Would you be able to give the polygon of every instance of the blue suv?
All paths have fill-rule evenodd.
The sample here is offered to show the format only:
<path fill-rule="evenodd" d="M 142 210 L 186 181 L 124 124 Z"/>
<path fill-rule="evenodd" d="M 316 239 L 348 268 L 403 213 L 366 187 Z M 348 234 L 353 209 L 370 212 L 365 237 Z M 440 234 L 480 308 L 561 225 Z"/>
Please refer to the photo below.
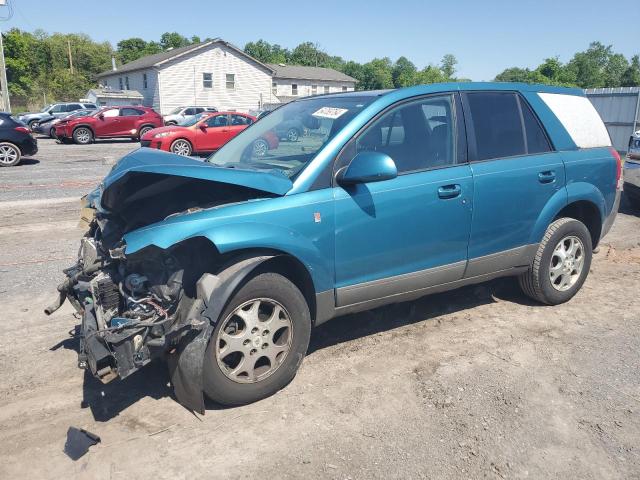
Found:
<path fill-rule="evenodd" d="M 456 83 L 413 87 L 391 91 L 353 92 L 307 98 L 283 105 L 238 135 L 204 162 L 143 148 L 121 158 L 96 191 L 85 197 L 86 235 L 82 238 L 78 262 L 68 269 L 49 314 L 68 298 L 82 316 L 79 364 L 104 381 L 125 377 L 158 357 L 166 357 L 178 401 L 195 410 L 204 412 L 203 393 L 220 404 L 237 405 L 255 401 L 276 392 L 292 380 L 305 355 L 313 327 L 337 316 L 505 276 L 517 277 L 525 294 L 541 303 L 553 305 L 568 301 L 581 288 L 589 271 L 594 248 L 611 227 L 618 208 L 621 186 L 621 162 L 597 113 L 580 90 L 506 83 Z M 304 125 L 297 142 L 285 142 L 265 156 L 254 155 L 254 143 L 294 120 Z"/>

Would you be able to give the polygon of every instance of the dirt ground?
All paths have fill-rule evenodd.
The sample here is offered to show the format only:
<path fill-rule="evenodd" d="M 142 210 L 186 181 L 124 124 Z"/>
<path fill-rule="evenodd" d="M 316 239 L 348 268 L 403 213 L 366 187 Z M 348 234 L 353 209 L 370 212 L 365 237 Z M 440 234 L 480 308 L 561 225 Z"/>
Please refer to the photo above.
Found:
<path fill-rule="evenodd" d="M 0 478 L 73 478 L 110 479 L 149 478 L 317 478 L 340 479 L 403 478 L 548 478 L 579 479 L 640 478 L 640 214 L 625 203 L 611 233 L 605 238 L 583 290 L 567 304 L 551 308 L 534 304 L 521 294 L 514 280 L 504 279 L 366 313 L 337 318 L 314 331 L 310 351 L 297 377 L 287 388 L 267 399 L 245 407 L 222 409 L 210 403 L 205 416 L 194 415 L 174 401 L 164 364 L 152 365 L 124 380 L 102 386 L 76 367 L 77 341 L 67 335 L 78 322 L 68 304 L 48 319 L 41 311 L 53 297 L 60 269 L 72 263 L 78 242 L 76 198 L 106 173 L 114 159 L 137 146 L 128 142 L 103 143 L 84 147 L 58 145 L 41 139 L 39 156 L 24 165 L 0 171 L 0 434 Z M 75 463 L 62 453 L 68 426 L 82 427 L 99 435 L 103 441 Z"/>

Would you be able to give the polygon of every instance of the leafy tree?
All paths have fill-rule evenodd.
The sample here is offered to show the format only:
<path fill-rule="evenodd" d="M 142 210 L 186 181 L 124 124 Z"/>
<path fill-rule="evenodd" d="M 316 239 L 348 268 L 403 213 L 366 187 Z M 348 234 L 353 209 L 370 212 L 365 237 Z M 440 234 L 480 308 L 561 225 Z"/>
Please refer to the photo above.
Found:
<path fill-rule="evenodd" d="M 118 57 L 121 63 L 128 63 L 144 56 L 145 56 L 161 52 L 162 48 L 160 44 L 152 41 L 148 42 L 140 38 L 135 37 L 119 41 L 117 45 L 117 51 Z"/>
<path fill-rule="evenodd" d="M 417 68 L 412 62 L 402 55 L 396 61 L 392 69 L 392 79 L 394 87 L 399 88 L 414 85 L 416 84 L 417 76 Z"/>
<path fill-rule="evenodd" d="M 320 50 L 318 45 L 311 42 L 304 42 L 295 47 L 290 56 L 290 63 L 298 65 L 309 66 L 321 66 L 327 63 L 329 59 L 329 57 L 324 51 Z"/>
<path fill-rule="evenodd" d="M 640 55 L 634 55 L 631 59 L 630 65 L 625 71 L 621 77 L 621 86 L 640 86 Z"/>
<path fill-rule="evenodd" d="M 393 88 L 392 63 L 388 56 L 381 59 L 375 59 L 363 65 L 363 79 L 362 84 L 358 86 L 365 90 L 386 89 Z"/>
<path fill-rule="evenodd" d="M 180 34 L 176 32 L 166 32 L 161 35 L 160 44 L 163 50 L 167 50 L 171 48 L 178 48 L 187 46 L 193 43 L 192 41 Z"/>
<path fill-rule="evenodd" d="M 447 54 L 443 56 L 440 65 L 440 69 L 443 75 L 446 80 L 453 80 L 456 70 L 457 60 L 455 56 L 451 54 Z"/>

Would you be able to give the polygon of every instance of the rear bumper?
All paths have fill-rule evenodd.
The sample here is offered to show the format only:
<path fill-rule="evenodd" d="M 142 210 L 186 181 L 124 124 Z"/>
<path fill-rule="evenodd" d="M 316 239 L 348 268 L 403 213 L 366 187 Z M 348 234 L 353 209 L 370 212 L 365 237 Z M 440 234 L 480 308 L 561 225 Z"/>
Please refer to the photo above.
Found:
<path fill-rule="evenodd" d="M 613 225 L 619 209 L 621 199 L 621 195 L 622 191 L 617 189 L 615 199 L 613 207 L 611 211 L 604 221 L 602 231 L 600 238 L 601 240 L 608 233 Z"/>

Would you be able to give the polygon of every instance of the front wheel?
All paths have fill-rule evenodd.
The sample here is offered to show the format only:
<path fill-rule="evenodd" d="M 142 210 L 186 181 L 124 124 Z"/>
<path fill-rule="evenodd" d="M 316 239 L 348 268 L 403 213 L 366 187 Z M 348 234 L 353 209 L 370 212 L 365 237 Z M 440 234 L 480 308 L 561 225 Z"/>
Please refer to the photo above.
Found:
<path fill-rule="evenodd" d="M 170 149 L 172 153 L 183 156 L 190 156 L 192 152 L 192 147 L 190 143 L 186 140 L 182 139 L 178 139 L 172 143 Z"/>
<path fill-rule="evenodd" d="M 93 134 L 91 130 L 85 127 L 80 127 L 75 129 L 73 133 L 73 139 L 75 143 L 81 145 L 85 145 L 90 144 L 93 140 Z"/>
<path fill-rule="evenodd" d="M 533 262 L 528 271 L 519 277 L 520 285 L 526 295 L 542 303 L 554 305 L 566 302 L 574 296 L 582 286 L 589 272 L 592 258 L 592 243 L 591 236 L 586 226 L 580 221 L 570 218 L 560 218 L 552 223 L 548 228 L 539 246 Z"/>
<path fill-rule="evenodd" d="M 49 131 L 49 137 L 53 139 L 57 138 L 56 137 L 55 130 L 55 128 L 51 128 Z"/>
<path fill-rule="evenodd" d="M 18 147 L 12 143 L 6 142 L 0 142 L 0 167 L 8 167 L 17 165 L 21 159 L 21 153 Z"/>
<path fill-rule="evenodd" d="M 276 273 L 264 273 L 254 277 L 243 286 L 232 299 L 218 321 L 205 354 L 204 369 L 204 391 L 211 400 L 224 405 L 240 405 L 250 403 L 272 395 L 285 386 L 293 379 L 307 351 L 310 336 L 311 320 L 308 306 L 300 290 L 286 278 Z"/>
<path fill-rule="evenodd" d="M 262 157 L 266 155 L 269 149 L 269 146 L 267 141 L 263 139 L 259 139 L 254 142 L 253 150 L 254 156 L 258 157 Z"/>
<path fill-rule="evenodd" d="M 39 127 L 39 121 L 35 120 L 33 120 L 28 123 L 29 130 L 30 129 L 33 133 L 35 130 L 35 129 Z"/>
<path fill-rule="evenodd" d="M 299 133 L 298 129 L 294 128 L 290 128 L 286 133 L 286 137 L 289 142 L 297 142 L 299 138 Z"/>

